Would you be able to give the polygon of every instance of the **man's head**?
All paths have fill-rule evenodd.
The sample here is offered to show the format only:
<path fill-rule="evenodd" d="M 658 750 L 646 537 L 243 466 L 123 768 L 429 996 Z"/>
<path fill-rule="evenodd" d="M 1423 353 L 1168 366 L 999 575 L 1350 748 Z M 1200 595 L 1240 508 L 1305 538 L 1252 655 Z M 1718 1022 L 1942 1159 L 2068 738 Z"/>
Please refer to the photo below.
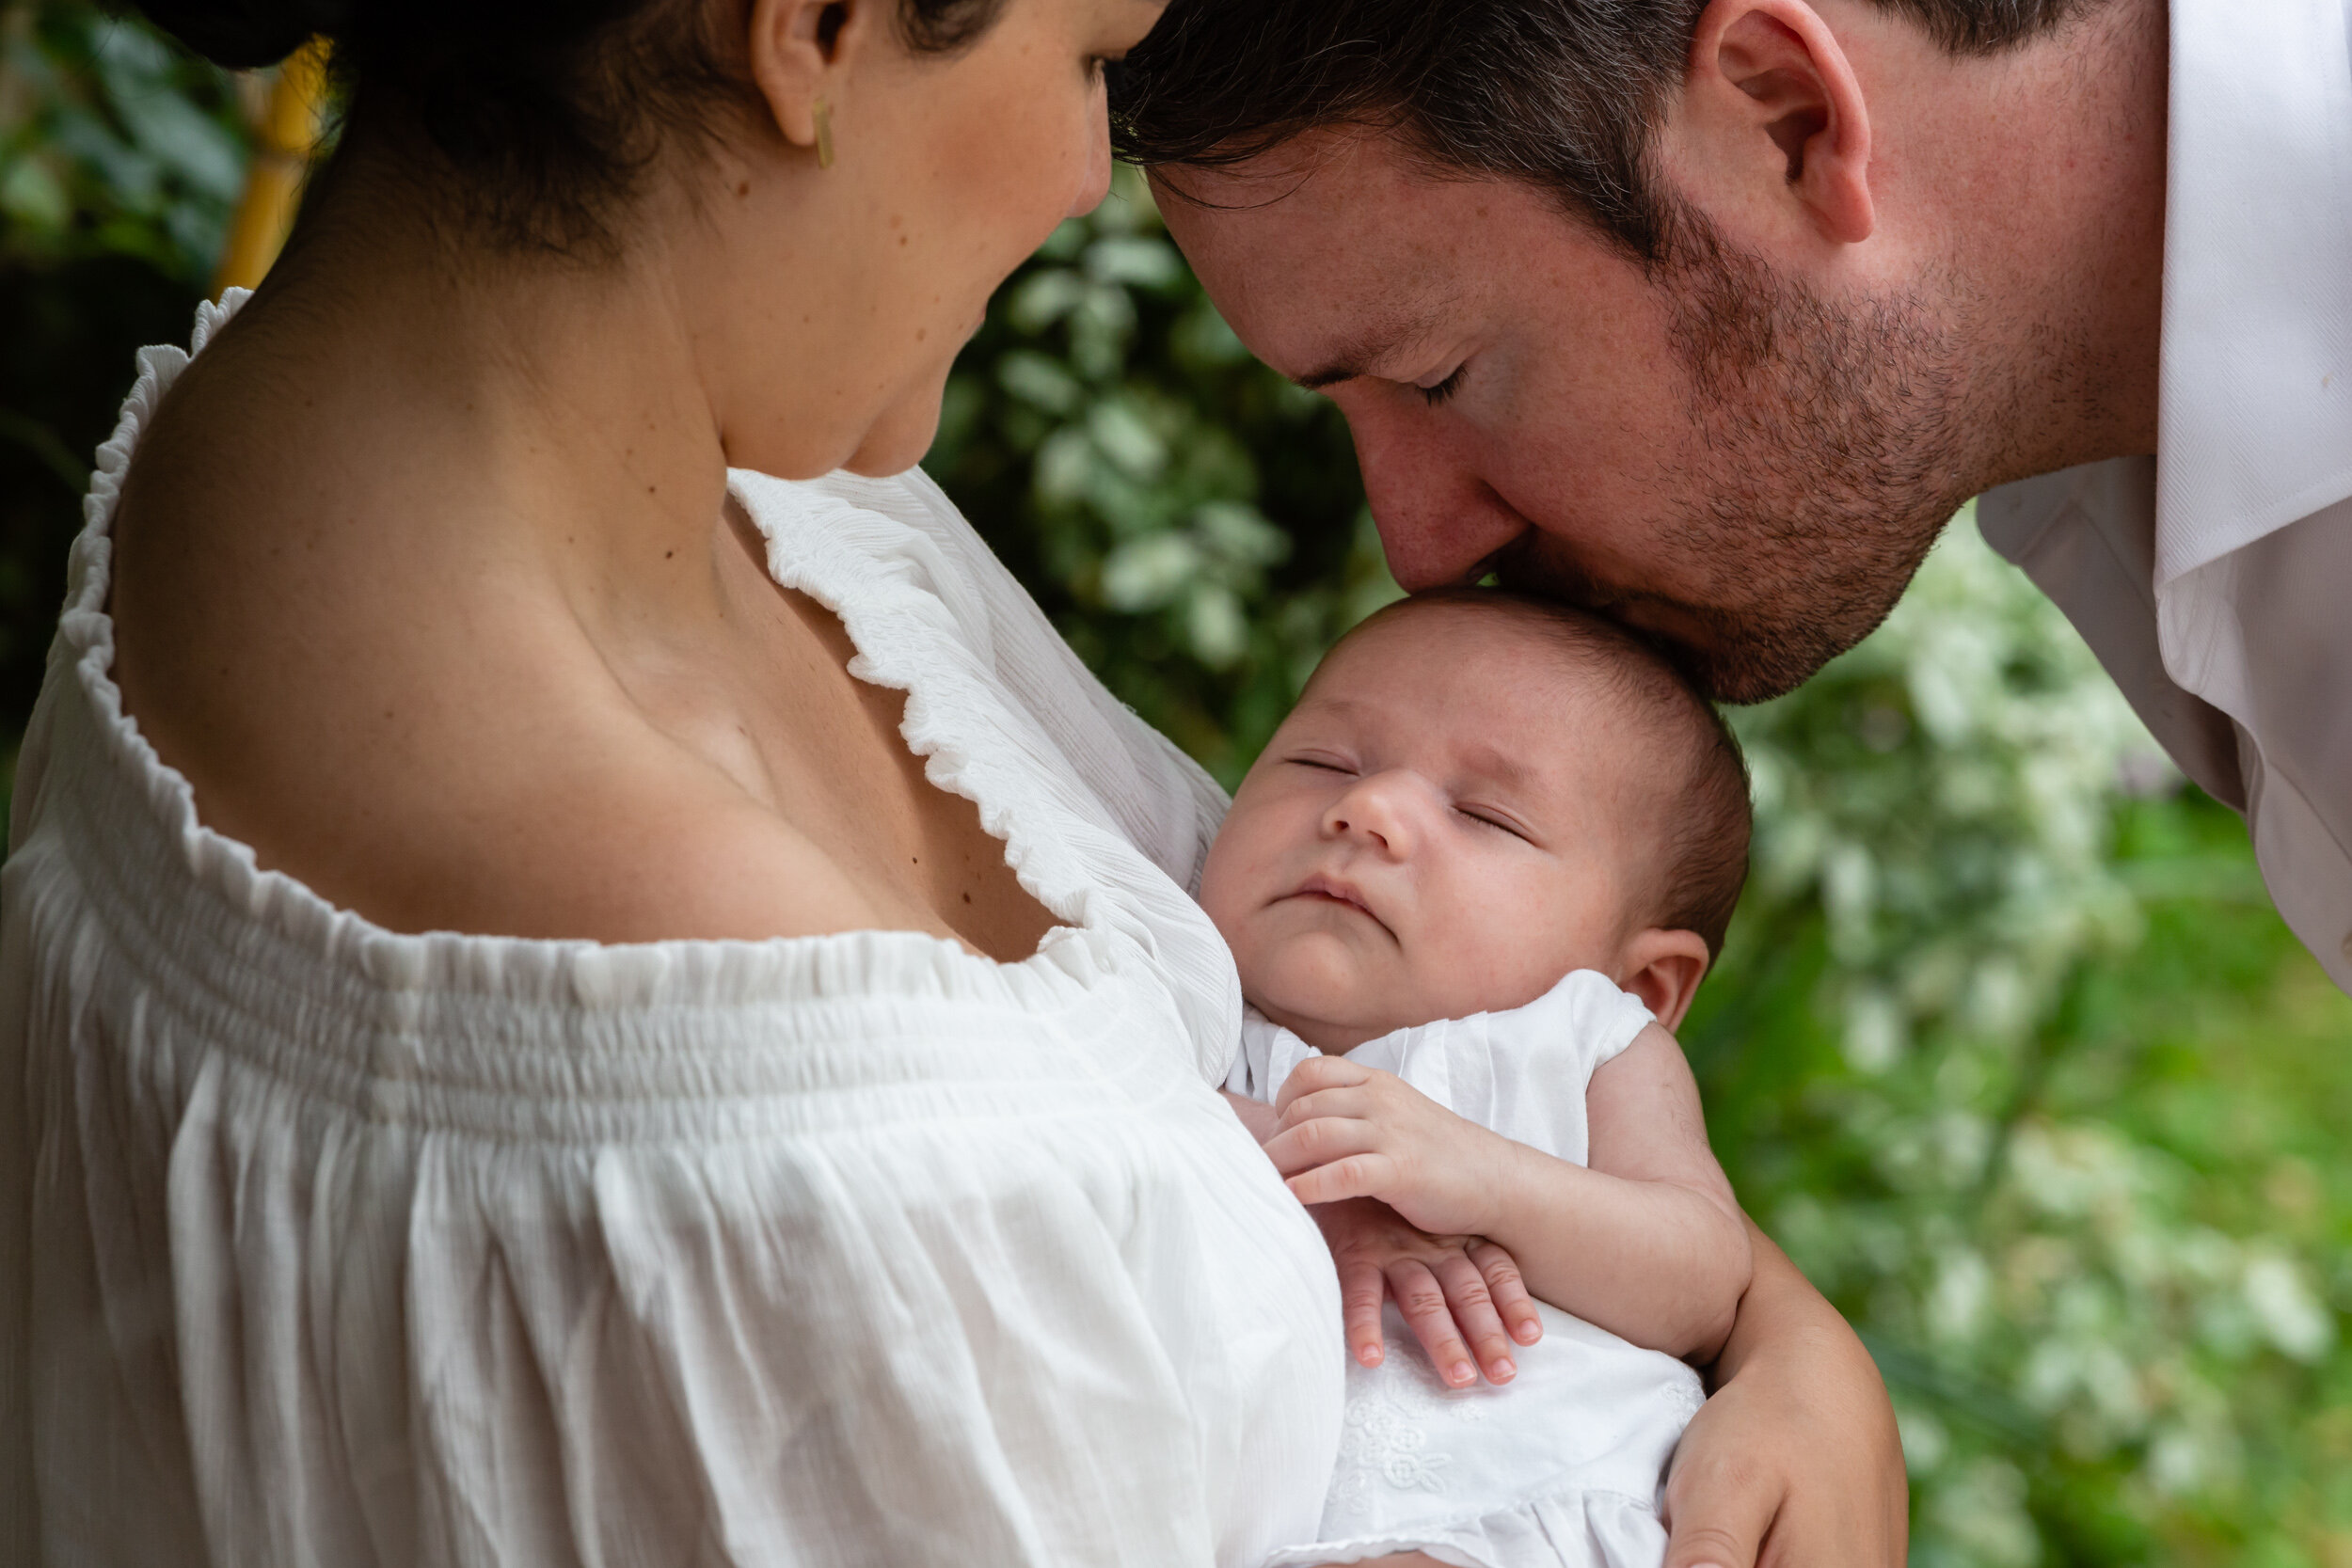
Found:
<path fill-rule="evenodd" d="M 1407 0 L 1175 0 L 1118 87 L 1123 150 L 1152 166 L 1168 223 L 1230 322 L 1268 364 L 1335 397 L 1348 416 L 1392 569 L 1408 588 L 1500 573 L 1507 582 L 1597 607 L 1670 642 L 1710 691 L 1742 701 L 1784 691 L 1879 623 L 1951 512 L 1985 485 L 2152 439 L 2156 257 L 2161 228 L 2162 0 L 1514 0 L 1449 8 Z M 2146 364 L 2116 353 L 2147 323 Z"/>
<path fill-rule="evenodd" d="M 1654 650 L 1612 622 L 1555 602 L 1490 590 L 1451 589 L 1409 598 L 1372 618 L 1332 650 L 1243 784 L 1205 866 L 1200 899 L 1233 949 L 1248 999 L 1317 1047 L 1343 1050 L 1401 1026 L 1526 1005 L 1573 969 L 1596 969 L 1638 996 L 1673 1028 L 1721 942 L 1745 877 L 1750 824 L 1746 773 L 1736 744 L 1711 706 Z"/>

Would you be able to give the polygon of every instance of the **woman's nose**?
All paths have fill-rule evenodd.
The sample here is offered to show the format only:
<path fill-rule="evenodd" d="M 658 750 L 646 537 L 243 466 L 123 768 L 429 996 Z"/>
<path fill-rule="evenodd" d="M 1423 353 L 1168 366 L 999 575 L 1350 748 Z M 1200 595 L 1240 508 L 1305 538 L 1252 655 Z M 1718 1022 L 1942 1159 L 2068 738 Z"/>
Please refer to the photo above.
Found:
<path fill-rule="evenodd" d="M 1088 146 L 1081 184 L 1074 195 L 1067 214 L 1073 217 L 1083 216 L 1100 205 L 1108 192 L 1112 167 L 1104 86 L 1099 78 L 1092 89 L 1087 121 Z"/>
<path fill-rule="evenodd" d="M 1411 778 L 1397 770 L 1361 778 L 1325 812 L 1323 826 L 1327 837 L 1362 839 L 1393 859 L 1410 855 L 1420 837 L 1414 825 L 1422 791 Z"/>

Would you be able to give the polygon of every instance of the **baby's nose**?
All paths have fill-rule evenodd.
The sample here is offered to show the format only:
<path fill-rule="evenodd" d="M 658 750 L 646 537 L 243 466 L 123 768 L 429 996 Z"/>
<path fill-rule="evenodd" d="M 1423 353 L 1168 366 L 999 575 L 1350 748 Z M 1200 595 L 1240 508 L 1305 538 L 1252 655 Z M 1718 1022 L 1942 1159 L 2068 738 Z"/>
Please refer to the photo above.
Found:
<path fill-rule="evenodd" d="M 1409 853 L 1418 837 L 1412 828 L 1421 790 L 1416 781 L 1394 770 L 1362 778 L 1327 810 L 1325 818 L 1326 832 L 1341 837 L 1360 837 L 1373 841 L 1391 856 Z"/>

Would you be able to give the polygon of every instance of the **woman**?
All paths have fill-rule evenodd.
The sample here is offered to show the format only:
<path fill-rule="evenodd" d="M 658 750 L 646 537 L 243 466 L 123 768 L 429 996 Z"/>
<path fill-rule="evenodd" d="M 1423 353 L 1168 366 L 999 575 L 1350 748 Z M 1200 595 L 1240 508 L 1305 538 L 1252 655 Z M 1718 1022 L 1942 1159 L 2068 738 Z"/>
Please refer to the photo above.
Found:
<path fill-rule="evenodd" d="M 1152 24 L 1148 0 L 169 0 L 149 13 L 225 65 L 272 60 L 325 24 L 355 93 L 341 148 L 264 289 L 199 321 L 196 357 L 152 350 L 99 472 L 41 705 L 20 761 L 0 968 L 10 1191 L 0 1195 L 8 1525 L 24 1559 L 103 1562 L 1247 1562 L 1312 1522 L 1337 1438 L 1340 1317 L 1328 1254 L 1216 1095 L 1238 1021 L 1231 962 L 1184 894 L 1222 798 L 1093 683 L 935 489 L 916 474 L 949 364 L 998 281 L 1108 175 L 1100 69 Z M 1778 1516 L 1781 1545 L 1824 1562 L 1885 1549 L 1883 1400 L 1820 1301 L 1778 1275 L 1745 1317 L 1734 1379 L 1691 1441 L 1686 1528 L 1730 1560 L 1774 1517 L 1793 1449 L 1880 1473 L 1803 1486 Z M 1482 1328 L 1461 1248 L 1416 1238 Z M 1335 1218 L 1334 1245 L 1375 1246 L 1377 1224 Z"/>

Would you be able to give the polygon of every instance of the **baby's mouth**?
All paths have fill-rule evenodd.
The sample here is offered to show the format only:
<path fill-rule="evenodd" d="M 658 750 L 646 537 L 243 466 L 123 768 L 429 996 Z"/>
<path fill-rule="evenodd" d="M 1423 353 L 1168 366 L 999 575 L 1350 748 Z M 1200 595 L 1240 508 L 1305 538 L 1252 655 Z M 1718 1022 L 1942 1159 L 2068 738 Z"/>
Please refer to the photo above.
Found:
<path fill-rule="evenodd" d="M 1318 874 L 1306 879 L 1290 896 L 1295 898 L 1311 898 L 1336 903 L 1352 908 L 1385 927 L 1359 892 L 1349 885 L 1327 877 Z"/>

